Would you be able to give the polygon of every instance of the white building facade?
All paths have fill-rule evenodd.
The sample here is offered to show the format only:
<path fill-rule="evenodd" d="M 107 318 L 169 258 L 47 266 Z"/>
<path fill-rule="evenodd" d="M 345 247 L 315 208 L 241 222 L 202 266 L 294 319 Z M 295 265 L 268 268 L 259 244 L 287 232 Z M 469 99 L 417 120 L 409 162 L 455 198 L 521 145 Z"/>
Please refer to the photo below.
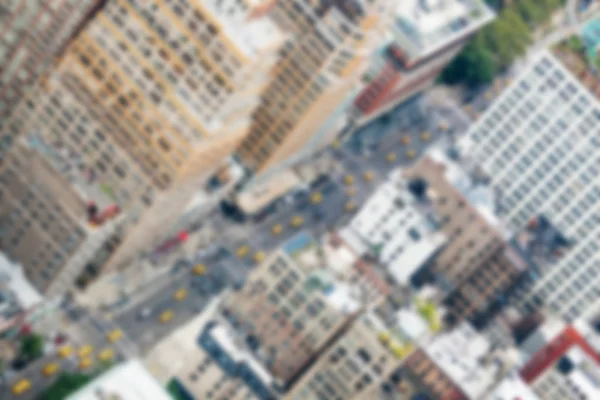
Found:
<path fill-rule="evenodd" d="M 563 64 L 554 54 L 544 50 L 538 57 L 470 130 L 460 144 L 462 154 L 468 156 L 490 176 L 492 186 L 499 195 L 500 212 L 510 228 L 516 231 L 524 226 L 534 217 L 542 214 L 572 242 L 572 246 L 556 267 L 545 272 L 528 295 L 520 301 L 519 307 L 526 310 L 545 305 L 552 311 L 571 320 L 590 312 L 600 303 L 600 245 L 597 240 L 600 233 L 600 117 L 600 102 Z"/>
<path fill-rule="evenodd" d="M 380 262 L 386 266 L 388 272 L 398 284 L 407 285 L 412 274 L 432 256 L 445 243 L 445 236 L 441 233 L 436 231 L 435 225 L 416 204 L 416 200 L 407 187 L 408 183 L 402 176 L 402 170 L 398 169 L 392 172 L 388 180 L 381 185 L 349 223 L 340 233 L 349 244 L 359 249 L 374 251 L 378 255 Z"/>

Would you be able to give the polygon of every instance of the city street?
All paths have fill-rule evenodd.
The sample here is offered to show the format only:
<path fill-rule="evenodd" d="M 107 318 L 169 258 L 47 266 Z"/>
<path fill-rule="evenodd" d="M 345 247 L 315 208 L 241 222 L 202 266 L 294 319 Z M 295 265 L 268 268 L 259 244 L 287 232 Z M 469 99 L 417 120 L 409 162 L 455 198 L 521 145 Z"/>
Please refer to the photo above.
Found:
<path fill-rule="evenodd" d="M 112 347 L 117 359 L 143 354 L 164 337 L 202 311 L 211 299 L 226 287 L 242 284 L 250 270 L 270 252 L 302 229 L 317 235 L 343 226 L 386 177 L 391 169 L 414 162 L 434 142 L 454 133 L 460 134 L 468 128 L 469 119 L 460 108 L 432 103 L 426 98 L 417 98 L 358 130 L 346 143 L 336 144 L 325 150 L 336 164 L 326 177 L 315 183 L 308 193 L 289 195 L 279 201 L 274 210 L 260 221 L 234 222 L 219 212 L 214 212 L 204 224 L 203 230 L 207 230 L 214 239 L 210 245 L 218 253 L 204 255 L 201 247 L 197 256 L 187 262 L 187 266 L 176 268 L 171 273 L 134 294 L 122 307 L 100 315 L 86 310 L 83 317 L 66 330 L 74 348 L 90 345 L 95 353 Z M 43 376 L 43 368 L 54 361 L 61 371 L 75 371 L 80 369 L 77 355 L 63 359 L 53 352 L 30 365 L 21 373 L 8 379 L 9 384 L 0 389 L 0 398 L 11 398 L 10 387 L 24 377 L 31 382 L 32 388 L 18 398 L 31 400 L 54 380 Z M 114 344 L 108 343 L 107 334 L 118 327 L 124 336 Z M 193 267 L 198 264 L 205 264 L 206 272 L 200 275 L 194 274 Z M 320 201 L 313 201 L 315 193 Z"/>

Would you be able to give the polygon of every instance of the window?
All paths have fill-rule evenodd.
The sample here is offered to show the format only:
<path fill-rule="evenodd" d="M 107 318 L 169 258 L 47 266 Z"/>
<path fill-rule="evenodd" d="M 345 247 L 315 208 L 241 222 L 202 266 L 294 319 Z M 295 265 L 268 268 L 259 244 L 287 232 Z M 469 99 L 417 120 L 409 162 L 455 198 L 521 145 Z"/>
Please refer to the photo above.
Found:
<path fill-rule="evenodd" d="M 371 357 L 369 353 L 363 348 L 360 348 L 357 352 L 357 356 L 365 363 L 369 363 L 371 359 Z"/>
<path fill-rule="evenodd" d="M 408 234 L 414 242 L 421 240 L 421 236 L 419 232 L 416 228 L 413 227 L 409 229 Z"/>

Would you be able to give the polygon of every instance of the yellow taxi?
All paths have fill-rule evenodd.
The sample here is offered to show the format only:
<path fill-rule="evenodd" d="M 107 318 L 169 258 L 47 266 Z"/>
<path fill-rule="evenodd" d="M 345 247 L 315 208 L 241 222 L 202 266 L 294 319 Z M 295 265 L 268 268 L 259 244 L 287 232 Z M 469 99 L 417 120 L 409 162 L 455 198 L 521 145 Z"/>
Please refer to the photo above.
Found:
<path fill-rule="evenodd" d="M 30 389 L 31 385 L 30 381 L 26 379 L 21 379 L 13 385 L 12 389 L 12 393 L 15 395 L 19 395 L 25 392 Z"/>
<path fill-rule="evenodd" d="M 310 200 L 312 204 L 319 204 L 322 202 L 323 198 L 322 194 L 318 192 L 314 192 L 311 196 Z"/>
<path fill-rule="evenodd" d="M 302 217 L 300 216 L 293 216 L 290 221 L 290 225 L 295 228 L 296 228 L 300 227 L 303 223 L 304 221 Z"/>
<path fill-rule="evenodd" d="M 84 370 L 88 368 L 92 365 L 93 362 L 91 358 L 90 357 L 86 357 L 80 360 L 79 367 L 81 370 Z"/>
<path fill-rule="evenodd" d="M 387 154 L 386 158 L 389 163 L 393 163 L 397 158 L 397 155 L 393 152 L 391 152 Z"/>
<path fill-rule="evenodd" d="M 180 301 L 184 300 L 187 296 L 187 290 L 184 288 L 178 290 L 174 293 L 173 297 L 176 301 Z"/>
<path fill-rule="evenodd" d="M 57 373 L 59 368 L 58 364 L 54 363 L 50 363 L 46 365 L 45 365 L 42 371 L 43 375 L 47 377 L 49 377 Z"/>
<path fill-rule="evenodd" d="M 412 140 L 410 136 L 403 136 L 401 139 L 401 144 L 406 146 L 410 144 Z"/>
<path fill-rule="evenodd" d="M 247 256 L 249 252 L 249 247 L 246 245 L 241 245 L 236 251 L 236 253 L 237 257 L 242 258 Z"/>
<path fill-rule="evenodd" d="M 366 171 L 365 173 L 364 171 L 363 177 L 366 182 L 371 182 L 374 178 L 374 173 L 371 171 Z"/>
<path fill-rule="evenodd" d="M 107 336 L 107 338 L 110 343 L 114 343 L 120 340 L 123 336 L 123 332 L 119 329 L 114 329 L 114 330 L 110 332 Z"/>
<path fill-rule="evenodd" d="M 254 254 L 254 262 L 258 264 L 258 263 L 262 262 L 265 258 L 265 253 L 261 251 L 259 251 Z"/>
<path fill-rule="evenodd" d="M 406 151 L 405 156 L 409 159 L 413 159 L 416 155 L 416 151 L 412 149 Z"/>
<path fill-rule="evenodd" d="M 344 177 L 344 183 L 347 185 L 352 185 L 354 182 L 354 176 L 349 174 Z"/>
<path fill-rule="evenodd" d="M 104 362 L 112 360 L 114 357 L 114 352 L 112 349 L 108 348 L 107 348 L 98 353 L 98 359 Z"/>
<path fill-rule="evenodd" d="M 86 345 L 82 347 L 81 347 L 78 352 L 79 357 L 82 358 L 88 357 L 93 351 L 93 346 L 91 345 Z"/>
<path fill-rule="evenodd" d="M 201 264 L 196 264 L 193 269 L 193 273 L 198 276 L 201 276 L 205 274 L 206 273 L 206 269 L 205 265 Z"/>
<path fill-rule="evenodd" d="M 347 212 L 351 212 L 355 210 L 356 209 L 356 205 L 352 202 L 347 202 L 344 207 L 344 210 Z"/>
<path fill-rule="evenodd" d="M 174 315 L 173 311 L 169 310 L 165 311 L 159 316 L 160 323 L 166 323 L 173 319 Z"/>
<path fill-rule="evenodd" d="M 425 142 L 430 140 L 431 139 L 431 135 L 428 131 L 421 133 L 420 138 L 421 140 Z"/>
<path fill-rule="evenodd" d="M 281 224 L 277 224 L 272 227 L 271 231 L 273 235 L 278 235 L 282 233 L 283 231 L 283 227 Z"/>
<path fill-rule="evenodd" d="M 341 141 L 339 139 L 335 139 L 332 143 L 331 146 L 335 149 L 339 148 L 341 145 Z"/>
<path fill-rule="evenodd" d="M 67 345 L 60 347 L 58 351 L 58 355 L 62 358 L 66 358 L 70 356 L 73 352 L 73 350 L 71 346 Z"/>

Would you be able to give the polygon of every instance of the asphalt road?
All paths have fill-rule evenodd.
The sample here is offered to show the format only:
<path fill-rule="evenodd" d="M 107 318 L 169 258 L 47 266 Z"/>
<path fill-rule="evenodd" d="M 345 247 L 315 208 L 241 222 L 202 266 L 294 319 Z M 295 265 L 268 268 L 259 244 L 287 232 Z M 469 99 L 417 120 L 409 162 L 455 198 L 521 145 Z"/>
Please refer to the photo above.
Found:
<path fill-rule="evenodd" d="M 275 210 L 259 222 L 235 223 L 219 213 L 213 214 L 203 229 L 211 229 L 216 237 L 213 247 L 219 250 L 217 255 L 204 255 L 201 251 L 183 267 L 147 286 L 121 308 L 103 316 L 88 312 L 68 330 L 69 336 L 76 346 L 91 344 L 96 352 L 109 347 L 114 348 L 118 359 L 143 354 L 160 340 L 199 313 L 215 295 L 228 286 L 242 283 L 256 263 L 254 257 L 257 252 L 265 253 L 276 248 L 300 230 L 306 230 L 316 235 L 343 226 L 353 215 L 344 208 L 350 202 L 358 209 L 393 168 L 414 162 L 433 142 L 451 134 L 465 132 L 470 121 L 460 109 L 430 104 L 425 116 L 422 108 L 427 99 L 417 99 L 362 128 L 338 148 L 326 149 L 335 160 L 335 166 L 329 174 L 329 181 L 317 185 L 305 196 L 290 196 L 279 203 Z M 43 377 L 42 370 L 49 362 L 59 362 L 61 371 L 74 371 L 78 369 L 77 357 L 63 360 L 51 353 L 9 381 L 0 391 L 0 399 L 11 399 L 10 387 L 22 377 L 31 381 L 33 387 L 18 399 L 32 399 L 54 379 Z M 117 327 L 123 331 L 124 337 L 115 344 L 108 343 L 106 334 Z M 192 266 L 198 263 L 206 264 L 207 272 L 202 276 L 193 275 Z M 160 314 L 170 310 L 174 317 L 164 324 L 160 320 Z M 317 205 L 310 202 L 310 194 L 319 192 L 323 200 Z M 180 289 L 186 289 L 186 297 L 178 300 L 173 296 Z M 303 219 L 301 226 L 293 227 L 290 222 L 295 216 Z M 242 258 L 235 254 L 240 247 L 247 247 L 248 251 Z M 274 234 L 272 228 L 281 224 L 281 232 Z M 353 184 L 347 184 L 345 180 L 348 175 L 353 177 Z M 372 174 L 372 180 L 365 179 L 365 172 Z M 448 130 L 439 128 L 444 124 L 448 126 Z M 144 311 L 150 315 L 141 316 Z"/>
<path fill-rule="evenodd" d="M 0 385 L 0 399 L 11 399 L 16 398 L 24 400 L 34 400 L 48 387 L 54 382 L 61 373 L 68 372 L 92 373 L 104 364 L 99 357 L 100 353 L 110 349 L 113 353 L 112 360 L 116 362 L 132 357 L 137 351 L 137 346 L 125 336 L 113 343 L 108 338 L 108 334 L 118 328 L 115 324 L 105 320 L 101 317 L 88 312 L 84 312 L 77 324 L 73 324 L 66 332 L 69 339 L 66 345 L 72 348 L 72 355 L 62 358 L 57 353 L 57 348 L 49 350 L 45 356 L 29 365 L 16 376 L 10 377 L 7 385 Z M 11 386 L 22 379 L 27 379 L 31 384 L 31 388 L 26 392 L 18 396 L 13 396 Z M 81 367 L 80 362 L 83 358 L 78 353 L 81 348 L 88 345 L 92 346 L 91 353 L 85 357 L 91 359 L 91 364 L 85 368 Z M 50 364 L 56 364 L 57 368 L 56 373 L 50 376 L 45 376 L 43 372 L 45 367 Z"/>

